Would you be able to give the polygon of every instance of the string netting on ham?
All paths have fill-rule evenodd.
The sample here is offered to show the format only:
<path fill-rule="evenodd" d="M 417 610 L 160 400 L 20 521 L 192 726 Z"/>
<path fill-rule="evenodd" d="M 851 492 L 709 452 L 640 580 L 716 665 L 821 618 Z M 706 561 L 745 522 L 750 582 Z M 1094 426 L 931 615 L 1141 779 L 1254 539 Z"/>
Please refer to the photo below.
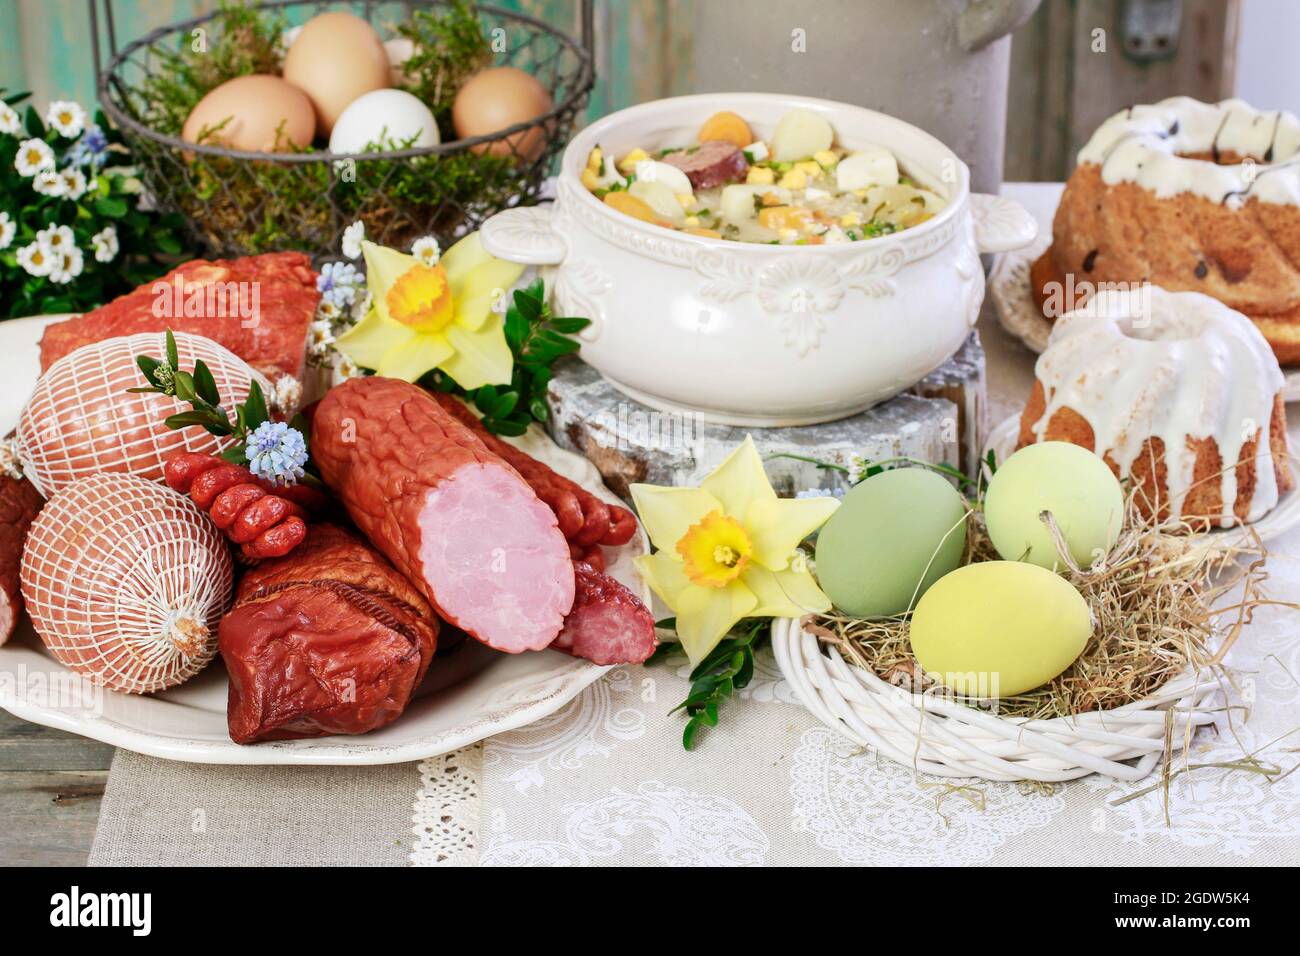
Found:
<path fill-rule="evenodd" d="M 179 451 L 217 453 L 231 442 L 195 426 L 174 431 L 162 423 L 168 415 L 189 409 L 189 405 L 162 394 L 131 394 L 126 390 L 147 384 L 135 361 L 141 353 L 164 361 L 166 345 L 164 333 L 141 333 L 83 346 L 60 359 L 41 377 L 19 420 L 16 449 L 26 475 L 48 498 L 76 480 L 100 472 L 124 472 L 161 482 L 165 457 Z M 209 366 L 226 411 L 247 398 L 250 378 L 256 378 L 266 395 L 271 393 L 268 380 L 214 340 L 179 332 L 175 336 L 180 367 L 190 372 L 199 358 Z"/>
<path fill-rule="evenodd" d="M 99 474 L 73 484 L 47 504 L 30 529 L 21 569 L 21 588 L 34 626 L 50 653 L 65 666 L 110 689 L 144 694 L 180 684 L 201 670 L 216 654 L 218 621 L 228 606 L 232 587 L 232 564 L 228 549 L 212 522 L 190 500 L 160 485 L 129 475 Z"/>

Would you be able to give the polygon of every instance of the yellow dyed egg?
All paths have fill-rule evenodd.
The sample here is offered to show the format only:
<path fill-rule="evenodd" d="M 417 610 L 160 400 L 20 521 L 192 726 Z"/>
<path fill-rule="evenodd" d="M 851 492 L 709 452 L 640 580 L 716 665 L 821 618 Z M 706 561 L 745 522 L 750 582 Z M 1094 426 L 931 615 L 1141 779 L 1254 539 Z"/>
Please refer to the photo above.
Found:
<path fill-rule="evenodd" d="M 917 467 L 885 471 L 860 483 L 845 495 L 843 502 L 819 532 L 816 550 L 816 573 L 821 586 L 836 607 L 847 614 L 863 617 L 882 617 L 905 613 L 929 586 L 959 565 L 965 548 L 965 502 L 949 482 L 935 472 Z"/>
<path fill-rule="evenodd" d="M 1120 484 L 1105 462 L 1087 449 L 1067 442 L 1046 442 L 1029 445 L 1013 454 L 998 468 L 988 486 L 983 506 L 988 534 L 999 555 L 1009 561 L 1025 561 L 1054 571 L 1063 565 L 1047 525 L 1039 518 L 1042 511 L 1050 512 L 1077 566 L 1086 568 L 1109 552 L 1120 534 L 1124 517 L 1124 497 Z"/>
<path fill-rule="evenodd" d="M 913 653 L 926 673 L 963 696 L 978 698 L 1008 697 L 1039 687 L 1067 669 L 1083 651 L 1092 631 L 1091 614 L 1083 597 L 1069 582 L 1048 570 L 1023 562 L 992 561 L 967 565 L 938 580 L 923 596 L 911 618 L 910 637 Z"/>

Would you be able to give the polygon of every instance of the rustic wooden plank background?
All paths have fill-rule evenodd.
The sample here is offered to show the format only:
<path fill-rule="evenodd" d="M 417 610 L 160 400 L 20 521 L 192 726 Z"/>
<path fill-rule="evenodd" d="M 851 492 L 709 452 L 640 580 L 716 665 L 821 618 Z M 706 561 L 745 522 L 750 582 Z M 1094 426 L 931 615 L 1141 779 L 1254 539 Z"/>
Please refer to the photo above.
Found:
<path fill-rule="evenodd" d="M 113 748 L 107 745 L 21 721 L 0 710 L 0 821 L 0 865 L 85 865 L 92 842 Z"/>
<path fill-rule="evenodd" d="M 1102 119 L 1130 103 L 1151 101 L 1179 93 L 1213 101 L 1231 94 L 1240 0 L 1185 0 L 1183 31 L 1176 57 L 1155 63 L 1137 63 L 1120 52 L 1116 24 L 1120 0 L 1047 0 L 1014 38 L 1005 171 L 1006 180 L 1057 180 L 1067 175 L 1077 151 Z M 694 39 L 691 30 L 693 0 L 596 0 L 597 82 L 587 115 L 597 117 L 632 103 L 691 91 Z M 93 97 L 87 0 L 0 0 L 0 86 L 32 89 L 39 104 L 63 96 L 89 102 Z M 113 0 L 119 43 L 137 37 L 154 28 L 214 9 L 219 0 Z M 493 0 L 494 5 L 517 9 L 576 30 L 575 0 Z M 1106 52 L 1093 52 L 1090 45 L 1096 27 L 1108 31 Z"/>

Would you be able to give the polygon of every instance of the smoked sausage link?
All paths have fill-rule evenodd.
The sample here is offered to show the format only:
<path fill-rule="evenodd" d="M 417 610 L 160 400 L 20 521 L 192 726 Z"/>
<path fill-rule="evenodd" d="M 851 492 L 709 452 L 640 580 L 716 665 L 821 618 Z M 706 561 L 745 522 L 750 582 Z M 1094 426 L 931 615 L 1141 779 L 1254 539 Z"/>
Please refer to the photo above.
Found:
<path fill-rule="evenodd" d="M 230 737 L 237 743 L 369 732 L 394 720 L 403 712 L 431 663 L 440 623 L 418 591 L 371 546 L 332 524 L 313 524 L 305 541 L 289 556 L 263 562 L 242 578 L 233 609 L 220 621 L 219 648 L 229 674 L 228 721 Z"/>
<path fill-rule="evenodd" d="M 607 504 L 576 483 L 554 471 L 550 467 L 486 430 L 471 410 L 458 399 L 447 393 L 432 393 L 441 406 L 473 431 L 488 448 L 515 468 L 536 493 L 556 514 L 560 529 L 570 543 L 582 546 L 585 552 L 595 545 L 615 547 L 627 543 L 636 532 L 636 519 L 628 509 Z"/>
<path fill-rule="evenodd" d="M 372 544 L 415 584 L 445 619 L 491 647 L 511 653 L 545 648 L 555 640 L 574 599 L 574 573 L 568 546 L 555 517 L 518 472 L 424 390 L 400 380 L 377 376 L 351 379 L 326 393 L 313 417 L 311 453 L 325 481 Z"/>
<path fill-rule="evenodd" d="M 657 646 L 653 616 L 643 603 L 620 582 L 582 562 L 575 562 L 576 595 L 573 608 L 565 622 L 564 628 L 551 647 L 601 665 L 640 663 L 649 658 Z"/>
<path fill-rule="evenodd" d="M 45 502 L 34 486 L 24 478 L 14 478 L 7 474 L 0 474 L 0 646 L 7 641 L 16 626 L 23 607 L 20 589 L 20 570 L 23 547 L 30 525 Z"/>
<path fill-rule="evenodd" d="M 307 510 L 323 508 L 328 499 L 320 490 L 302 485 L 281 487 L 255 476 L 245 467 L 226 462 L 216 456 L 199 453 L 179 453 L 168 458 L 164 465 L 164 480 L 173 490 L 187 495 L 233 543 L 240 545 L 244 559 L 255 560 L 285 556 L 305 538 Z"/>

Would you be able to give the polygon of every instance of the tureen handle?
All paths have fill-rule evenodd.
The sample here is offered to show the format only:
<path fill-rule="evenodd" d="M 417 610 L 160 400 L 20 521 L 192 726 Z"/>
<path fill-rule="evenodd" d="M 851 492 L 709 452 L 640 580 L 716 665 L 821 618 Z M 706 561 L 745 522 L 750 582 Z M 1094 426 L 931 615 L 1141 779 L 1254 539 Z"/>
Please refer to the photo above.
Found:
<path fill-rule="evenodd" d="M 480 238 L 483 248 L 493 256 L 512 262 L 530 265 L 558 265 L 566 257 L 568 250 L 566 241 L 553 227 L 553 210 L 549 205 L 511 208 L 495 214 L 481 225 Z"/>
<path fill-rule="evenodd" d="M 970 209 L 975 229 L 975 239 L 980 253 L 999 253 L 1021 248 L 1032 242 L 1038 234 L 1038 225 L 1036 219 L 1025 207 L 1015 200 L 990 194 L 972 193 L 970 197 Z"/>

